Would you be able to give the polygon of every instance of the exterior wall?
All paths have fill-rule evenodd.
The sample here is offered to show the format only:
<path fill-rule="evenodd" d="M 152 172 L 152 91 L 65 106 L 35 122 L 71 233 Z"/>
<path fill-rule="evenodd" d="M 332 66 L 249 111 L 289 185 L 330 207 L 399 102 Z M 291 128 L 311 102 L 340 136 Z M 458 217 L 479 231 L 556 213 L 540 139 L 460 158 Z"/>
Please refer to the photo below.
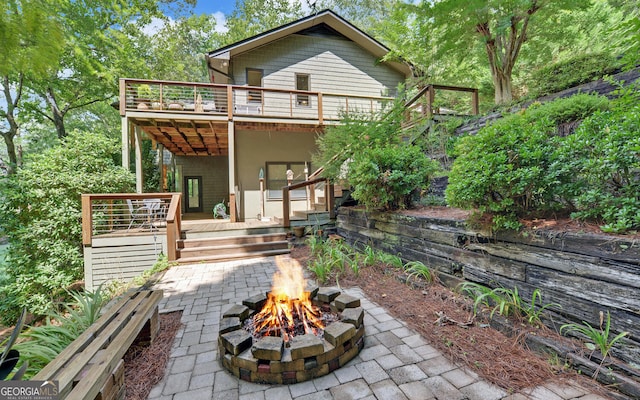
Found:
<path fill-rule="evenodd" d="M 264 131 L 246 131 L 238 130 L 236 134 L 236 151 L 237 173 L 236 177 L 241 193 L 241 204 L 240 215 L 244 220 L 255 219 L 260 212 L 259 172 L 262 167 L 266 172 L 266 162 L 286 162 L 311 161 L 312 154 L 316 151 L 316 133 Z M 282 201 L 265 199 L 265 217 L 282 217 Z M 306 201 L 292 201 L 292 210 L 306 210 Z"/>
<path fill-rule="evenodd" d="M 270 88 L 295 89 L 295 73 L 310 74 L 310 91 L 370 96 L 394 95 L 397 85 L 405 79 L 400 73 L 385 65 L 376 65 L 375 57 L 351 41 L 335 37 L 325 37 L 301 35 L 293 35 L 233 58 L 231 66 L 235 84 L 246 85 L 246 68 L 263 69 L 263 87 Z"/>
<path fill-rule="evenodd" d="M 91 247 L 84 247 L 84 257 L 85 285 L 88 290 L 93 290 L 104 282 L 117 280 L 128 282 L 153 266 L 161 253 L 167 254 L 166 235 L 157 233 L 154 234 L 105 238 L 93 238 Z"/>
<path fill-rule="evenodd" d="M 202 176 L 203 194 L 203 212 L 212 212 L 214 205 L 218 203 L 222 200 L 227 203 L 229 198 L 228 183 L 228 156 L 222 156 L 203 157 L 195 156 L 187 157 L 185 156 L 176 156 L 176 165 L 182 165 L 182 180 L 186 176 Z M 186 202 L 183 200 L 183 207 Z"/>

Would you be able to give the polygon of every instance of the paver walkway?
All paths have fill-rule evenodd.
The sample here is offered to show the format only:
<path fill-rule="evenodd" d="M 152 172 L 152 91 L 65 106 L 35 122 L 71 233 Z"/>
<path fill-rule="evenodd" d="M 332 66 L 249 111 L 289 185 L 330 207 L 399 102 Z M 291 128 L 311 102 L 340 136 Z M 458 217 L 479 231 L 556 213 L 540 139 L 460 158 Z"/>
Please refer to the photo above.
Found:
<path fill-rule="evenodd" d="M 160 312 L 183 310 L 182 321 L 184 325 L 177 334 L 164 379 L 152 389 L 149 399 L 166 400 L 236 399 L 249 400 L 373 399 L 460 400 L 536 399 L 543 400 L 603 400 L 603 398 L 574 385 L 561 386 L 550 384 L 530 390 L 526 393 L 508 394 L 503 390 L 481 379 L 474 373 L 451 363 L 437 350 L 431 346 L 419 335 L 407 327 L 406 323 L 395 319 L 383 308 L 367 299 L 359 289 L 349 289 L 344 292 L 361 298 L 361 304 L 365 311 L 365 346 L 361 353 L 343 367 L 323 377 L 292 385 L 262 385 L 241 381 L 224 369 L 218 362 L 217 341 L 220 316 L 229 307 L 257 293 L 269 290 L 276 267 L 274 257 L 230 262 L 176 266 L 167 271 L 162 280 L 156 287 L 164 290 L 164 298 L 160 305 Z"/>

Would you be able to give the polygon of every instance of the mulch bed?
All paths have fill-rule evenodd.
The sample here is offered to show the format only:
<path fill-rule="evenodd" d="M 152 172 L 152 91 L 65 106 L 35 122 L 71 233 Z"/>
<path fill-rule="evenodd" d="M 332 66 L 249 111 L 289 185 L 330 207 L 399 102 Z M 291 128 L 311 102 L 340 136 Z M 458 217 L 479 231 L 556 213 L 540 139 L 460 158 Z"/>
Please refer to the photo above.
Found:
<path fill-rule="evenodd" d="M 163 379 L 173 343 L 178 330 L 182 326 L 181 322 L 182 312 L 178 311 L 159 315 L 160 331 L 150 346 L 131 347 L 125 355 L 124 359 L 125 363 L 125 374 L 126 396 L 127 400 L 146 400 L 152 388 Z"/>
<path fill-rule="evenodd" d="M 406 322 L 411 328 L 419 333 L 433 346 L 458 365 L 464 365 L 486 380 L 512 393 L 555 381 L 559 383 L 567 379 L 578 382 L 590 390 L 606 396 L 608 392 L 595 382 L 564 368 L 564 361 L 544 358 L 524 347 L 520 336 L 512 338 L 490 327 L 488 321 L 473 318 L 473 304 L 470 299 L 439 284 L 424 285 L 416 288 L 401 282 L 398 278 L 397 269 L 382 265 L 361 269 L 358 277 L 345 269 L 345 275 L 339 277 L 339 284 L 344 287 L 356 286 L 362 289 L 368 298 L 388 310 L 391 315 Z M 308 248 L 303 246 L 292 249 L 292 256 L 305 265 L 310 257 Z M 522 324 L 521 329 L 532 331 L 539 335 L 558 336 L 557 340 L 566 340 L 547 328 L 535 328 Z M 326 284 L 336 285 L 335 280 Z"/>

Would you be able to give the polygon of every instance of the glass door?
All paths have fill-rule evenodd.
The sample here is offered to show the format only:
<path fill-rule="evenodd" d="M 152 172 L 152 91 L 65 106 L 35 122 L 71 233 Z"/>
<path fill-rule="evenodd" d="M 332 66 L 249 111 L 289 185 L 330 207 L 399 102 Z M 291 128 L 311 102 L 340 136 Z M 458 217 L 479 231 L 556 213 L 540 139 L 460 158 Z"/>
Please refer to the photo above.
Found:
<path fill-rule="evenodd" d="M 186 199 L 185 208 L 185 212 L 203 212 L 202 187 L 202 177 L 200 176 L 195 177 L 191 176 L 184 177 L 184 198 Z"/>

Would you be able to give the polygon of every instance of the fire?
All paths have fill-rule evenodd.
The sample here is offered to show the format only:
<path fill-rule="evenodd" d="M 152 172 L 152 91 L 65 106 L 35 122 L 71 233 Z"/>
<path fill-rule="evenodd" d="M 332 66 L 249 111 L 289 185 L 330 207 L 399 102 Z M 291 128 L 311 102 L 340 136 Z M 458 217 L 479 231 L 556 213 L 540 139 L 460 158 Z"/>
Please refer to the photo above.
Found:
<path fill-rule="evenodd" d="M 283 261 L 280 257 L 276 262 L 279 270 L 274 274 L 271 292 L 267 296 L 267 301 L 259 313 L 254 316 L 254 332 L 266 336 L 281 336 L 286 343 L 299 332 L 315 334 L 324 328 L 321 311 L 313 305 L 310 299 L 310 293 L 306 291 L 306 284 L 300 264 L 292 260 Z"/>

